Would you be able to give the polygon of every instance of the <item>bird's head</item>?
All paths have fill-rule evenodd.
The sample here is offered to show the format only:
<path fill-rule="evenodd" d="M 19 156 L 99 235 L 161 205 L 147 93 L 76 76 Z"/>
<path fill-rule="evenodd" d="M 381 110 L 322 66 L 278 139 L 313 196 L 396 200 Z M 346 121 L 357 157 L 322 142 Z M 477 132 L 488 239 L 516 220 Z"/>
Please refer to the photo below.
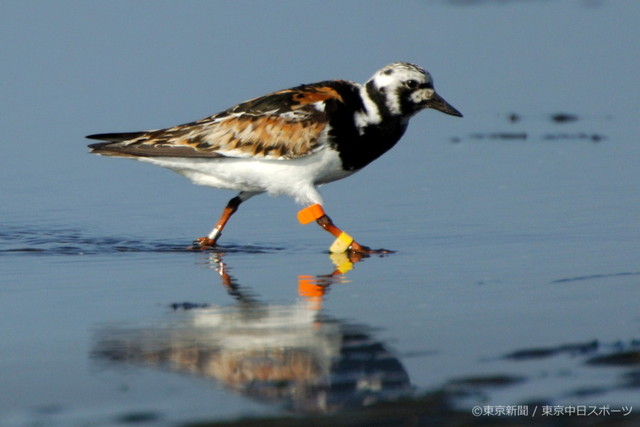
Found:
<path fill-rule="evenodd" d="M 424 69 L 416 65 L 404 62 L 397 62 L 388 65 L 377 71 L 366 84 L 367 93 L 371 97 L 376 99 L 377 103 L 385 105 L 389 113 L 394 116 L 410 117 L 422 109 L 431 108 L 453 116 L 462 117 L 461 113 L 442 98 L 434 89 L 432 76 Z"/>

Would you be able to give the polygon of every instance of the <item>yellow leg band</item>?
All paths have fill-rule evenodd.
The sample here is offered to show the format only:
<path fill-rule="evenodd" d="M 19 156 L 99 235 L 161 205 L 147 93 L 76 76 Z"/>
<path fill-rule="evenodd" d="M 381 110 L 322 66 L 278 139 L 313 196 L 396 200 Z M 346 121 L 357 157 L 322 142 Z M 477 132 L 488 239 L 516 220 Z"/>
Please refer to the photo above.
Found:
<path fill-rule="evenodd" d="M 353 242 L 355 240 L 351 236 L 344 232 L 343 231 L 333 243 L 329 249 L 331 253 L 342 253 L 346 251 Z"/>
<path fill-rule="evenodd" d="M 312 222 L 320 218 L 326 214 L 320 204 L 314 204 L 303 209 L 298 212 L 297 217 L 300 223 L 304 225 Z"/>

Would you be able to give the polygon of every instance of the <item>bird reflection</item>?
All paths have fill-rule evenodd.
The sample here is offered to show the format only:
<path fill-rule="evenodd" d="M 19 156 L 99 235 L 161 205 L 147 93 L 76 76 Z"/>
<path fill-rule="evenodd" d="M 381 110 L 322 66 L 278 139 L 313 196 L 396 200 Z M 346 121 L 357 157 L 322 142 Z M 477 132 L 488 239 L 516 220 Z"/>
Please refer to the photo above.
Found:
<path fill-rule="evenodd" d="M 347 257 L 333 255 L 334 272 L 324 275 L 304 275 L 298 277 L 298 300 L 290 305 L 272 305 L 262 300 L 249 287 L 238 284 L 219 254 L 211 254 L 210 262 L 227 291 L 236 301 L 230 306 L 215 306 L 208 304 L 178 303 L 172 305 L 173 311 L 152 326 L 106 327 L 96 332 L 92 357 L 113 362 L 151 366 L 211 379 L 236 393 L 272 403 L 295 412 L 314 413 L 333 413 L 343 409 L 358 407 L 407 395 L 412 391 L 408 376 L 403 366 L 383 342 L 375 338 L 373 328 L 333 318 L 323 313 L 322 303 L 328 289 L 346 281 L 344 273 L 354 265 Z"/>

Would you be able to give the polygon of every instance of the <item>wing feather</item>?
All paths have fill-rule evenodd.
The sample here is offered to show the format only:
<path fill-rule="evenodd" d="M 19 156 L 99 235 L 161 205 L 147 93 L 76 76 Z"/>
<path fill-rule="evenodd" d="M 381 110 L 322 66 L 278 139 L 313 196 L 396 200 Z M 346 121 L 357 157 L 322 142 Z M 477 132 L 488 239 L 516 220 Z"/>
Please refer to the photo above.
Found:
<path fill-rule="evenodd" d="M 202 158 L 251 157 L 274 159 L 288 159 L 301 157 L 311 154 L 327 143 L 327 129 L 330 114 L 343 100 L 338 90 L 339 84 L 351 84 L 343 81 L 331 81 L 295 87 L 250 100 L 215 115 L 190 123 L 166 129 L 143 132 L 90 135 L 88 138 L 105 140 L 109 142 L 89 145 L 93 152 L 104 155 L 134 157 L 198 157 Z"/>

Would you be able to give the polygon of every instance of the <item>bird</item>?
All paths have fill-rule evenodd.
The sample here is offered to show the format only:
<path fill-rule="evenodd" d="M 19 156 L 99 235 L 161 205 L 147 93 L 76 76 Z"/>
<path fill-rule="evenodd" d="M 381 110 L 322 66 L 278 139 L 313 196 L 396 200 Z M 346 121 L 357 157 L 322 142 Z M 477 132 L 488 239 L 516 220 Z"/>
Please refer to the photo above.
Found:
<path fill-rule="evenodd" d="M 318 186 L 348 177 L 363 168 L 393 147 L 403 135 L 411 117 L 425 109 L 434 109 L 451 116 L 464 116 L 436 92 L 431 74 L 420 66 L 407 62 L 394 62 L 378 70 L 363 84 L 347 80 L 330 80 L 300 85 L 248 100 L 221 112 L 199 120 L 163 129 L 132 132 L 92 134 L 85 138 L 103 141 L 88 145 L 91 153 L 106 156 L 131 158 L 167 168 L 187 178 L 196 184 L 239 192 L 225 206 L 219 219 L 209 234 L 194 241 L 192 248 L 205 250 L 215 248 L 226 224 L 242 203 L 259 194 L 284 195 L 293 198 L 302 208 L 296 216 L 302 224 L 315 222 L 336 238 L 329 252 L 363 254 L 386 252 L 362 245 L 336 225 L 325 212 Z"/>

